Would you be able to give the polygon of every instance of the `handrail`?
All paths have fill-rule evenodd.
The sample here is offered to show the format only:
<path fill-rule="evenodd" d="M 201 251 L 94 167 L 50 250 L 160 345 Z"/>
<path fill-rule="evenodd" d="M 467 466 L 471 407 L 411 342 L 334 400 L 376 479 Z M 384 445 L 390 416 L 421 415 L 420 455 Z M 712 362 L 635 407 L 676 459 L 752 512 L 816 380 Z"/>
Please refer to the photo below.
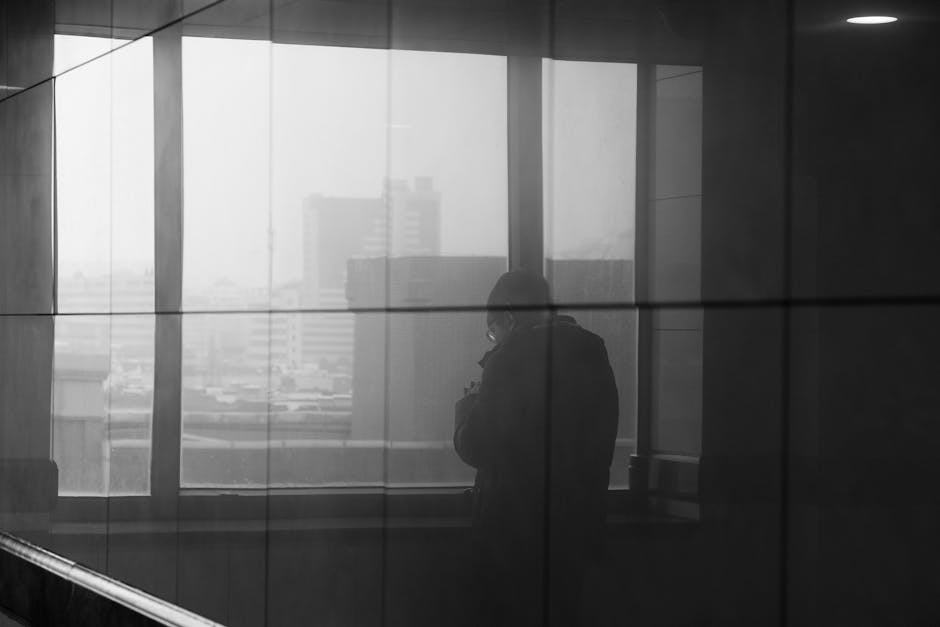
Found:
<path fill-rule="evenodd" d="M 0 531 L 0 549 L 36 566 L 62 579 L 127 608 L 158 623 L 172 627 L 222 626 L 215 622 L 92 570 L 8 533 Z"/>

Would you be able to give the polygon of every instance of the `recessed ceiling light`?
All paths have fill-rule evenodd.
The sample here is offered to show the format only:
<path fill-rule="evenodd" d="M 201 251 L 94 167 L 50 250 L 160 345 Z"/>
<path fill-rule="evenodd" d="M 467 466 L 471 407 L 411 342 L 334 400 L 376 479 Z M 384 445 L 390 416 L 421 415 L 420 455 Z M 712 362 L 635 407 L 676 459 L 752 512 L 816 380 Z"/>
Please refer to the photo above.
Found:
<path fill-rule="evenodd" d="M 860 16 L 856 17 L 847 18 L 847 22 L 854 24 L 882 24 L 891 23 L 897 21 L 897 18 L 892 16 Z"/>

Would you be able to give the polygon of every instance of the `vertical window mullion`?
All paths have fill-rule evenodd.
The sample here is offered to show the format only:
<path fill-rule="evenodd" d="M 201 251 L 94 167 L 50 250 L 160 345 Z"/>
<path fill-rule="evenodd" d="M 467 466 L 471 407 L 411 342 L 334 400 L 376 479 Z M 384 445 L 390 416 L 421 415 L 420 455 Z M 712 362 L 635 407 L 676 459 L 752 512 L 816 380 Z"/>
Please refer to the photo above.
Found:
<path fill-rule="evenodd" d="M 509 211 L 509 270 L 524 268 L 534 272 L 541 272 L 543 268 L 542 145 L 542 58 L 536 55 L 510 55 L 508 59 L 508 167 Z"/>
<path fill-rule="evenodd" d="M 630 490 L 643 491 L 647 488 L 647 462 L 651 448 L 651 430 L 653 391 L 652 357 L 653 353 L 652 338 L 654 312 L 650 306 L 651 294 L 653 223 L 650 213 L 650 185 L 652 174 L 654 111 L 653 105 L 655 78 L 655 66 L 647 62 L 640 62 L 637 66 L 636 184 L 635 217 L 634 297 L 638 307 L 637 336 L 637 407 L 636 452 L 631 464 Z"/>
<path fill-rule="evenodd" d="M 175 516 L 180 479 L 182 322 L 181 316 L 182 280 L 183 155 L 182 150 L 182 51 L 181 26 L 177 24 L 156 34 L 154 38 L 154 59 L 155 217 L 155 349 L 152 452 L 151 461 L 151 491 L 156 513 Z"/>

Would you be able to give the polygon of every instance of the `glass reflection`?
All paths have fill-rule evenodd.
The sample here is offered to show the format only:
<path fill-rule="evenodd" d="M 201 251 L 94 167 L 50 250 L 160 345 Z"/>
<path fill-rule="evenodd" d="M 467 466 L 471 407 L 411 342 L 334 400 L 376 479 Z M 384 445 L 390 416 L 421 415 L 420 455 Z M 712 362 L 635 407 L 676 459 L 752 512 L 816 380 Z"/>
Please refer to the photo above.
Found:
<path fill-rule="evenodd" d="M 270 42 L 187 36 L 182 39 L 182 60 L 184 229 L 183 306 L 188 310 L 268 309 L 270 227 L 269 197 L 270 131 Z"/>
<path fill-rule="evenodd" d="M 54 38 L 54 59 L 53 74 L 57 76 L 81 64 L 101 56 L 110 51 L 120 40 L 115 40 L 108 37 L 65 35 L 56 34 Z"/>
<path fill-rule="evenodd" d="M 452 312 L 423 312 L 392 314 L 389 319 L 388 419 L 388 434 L 389 446 L 386 479 L 389 486 L 452 485 L 471 485 L 473 477 L 472 470 L 460 461 L 453 448 L 453 405 L 471 380 L 479 378 L 479 367 L 476 361 L 490 347 L 481 330 L 483 316 L 481 312 Z"/>
<path fill-rule="evenodd" d="M 392 50 L 389 62 L 389 170 L 391 178 L 387 192 L 390 221 L 387 289 L 389 306 L 410 308 L 483 306 L 489 286 L 506 267 L 508 244 L 507 113 L 507 60 L 503 56 Z M 417 344 L 414 364 L 415 390 L 405 390 L 406 381 L 390 379 L 390 473 L 389 482 L 465 480 L 457 467 L 445 471 L 447 452 L 427 452 L 425 462 L 406 462 L 405 446 L 417 451 L 442 435 L 440 415 L 447 413 L 435 400 L 443 391 L 457 392 L 459 383 L 447 362 L 445 345 L 463 353 L 465 337 L 473 336 L 466 316 L 452 313 L 415 318 L 413 324 L 428 323 L 428 327 L 410 332 Z M 396 353 L 396 342 L 408 336 L 410 322 L 393 317 L 390 350 L 391 366 L 401 359 L 411 363 L 407 350 Z M 407 397 L 414 393 L 416 414 L 409 416 Z M 453 336 L 444 337 L 442 331 L 452 324 Z M 436 348 L 426 343 L 431 336 L 440 340 Z M 390 377 L 397 377 L 398 369 L 391 368 Z"/>
<path fill-rule="evenodd" d="M 267 452 L 269 397 L 269 315 L 263 314 L 192 314 L 184 317 L 182 331 L 182 430 L 180 483 L 182 487 L 265 487 L 267 483 Z"/>
<path fill-rule="evenodd" d="M 272 143 L 271 147 L 273 247 L 272 266 L 274 290 L 272 308 L 281 309 L 297 306 L 333 309 L 346 307 L 345 283 L 349 259 L 384 257 L 387 251 L 384 182 L 387 177 L 387 50 L 282 44 L 275 44 L 272 49 Z"/>
<path fill-rule="evenodd" d="M 389 59 L 389 171 L 392 182 L 389 190 L 390 232 L 390 255 L 394 257 L 423 255 L 470 256 L 506 256 L 508 243 L 507 120 L 507 62 L 504 56 L 393 50 Z M 400 296 L 393 293 L 392 303 L 399 302 Z"/>
<path fill-rule="evenodd" d="M 653 94 L 654 98 L 653 169 L 650 206 L 652 229 L 650 248 L 652 258 L 651 295 L 655 301 L 696 301 L 701 298 L 702 140 L 703 71 L 700 66 L 656 66 Z"/>
<path fill-rule="evenodd" d="M 181 482 L 184 487 L 306 487 L 377 486 L 383 484 L 385 445 L 384 415 L 385 401 L 384 315 L 376 314 L 310 313 L 250 313 L 242 314 L 192 314 L 185 317 L 183 329 L 183 429 Z"/>
<path fill-rule="evenodd" d="M 86 313 L 116 311 L 145 312 L 154 310 L 154 177 L 153 60 L 152 38 L 146 37 L 57 77 L 55 90 L 58 298 L 59 311 Z M 72 36 L 55 36 L 56 53 L 64 59 L 79 58 L 104 46 L 108 49 L 119 40 Z"/>
<path fill-rule="evenodd" d="M 366 302 L 357 286 L 350 284 L 351 267 L 361 259 L 505 256 L 507 247 L 506 96 L 506 58 L 498 56 L 274 44 L 272 54 L 272 265 L 275 309 L 289 308 L 292 301 L 304 307 L 330 309 L 347 307 L 351 291 L 357 291 L 360 306 L 456 304 L 455 294 L 439 293 L 432 299 L 427 292 L 428 274 L 443 275 L 459 268 L 423 262 L 397 264 L 389 295 L 382 284 Z M 466 277 L 452 274 L 449 279 L 459 282 Z"/>
<path fill-rule="evenodd" d="M 59 467 L 59 494 L 65 496 L 150 494 L 150 476 L 154 351 L 154 317 L 149 315 L 126 315 L 122 316 L 62 316 L 55 319 L 55 333 L 53 396 L 53 457 Z"/>
<path fill-rule="evenodd" d="M 582 589 L 587 571 L 603 550 L 607 494 L 619 419 L 619 395 L 609 355 L 601 338 L 580 326 L 574 317 L 543 308 L 550 304 L 549 285 L 541 276 L 518 270 L 502 274 L 488 296 L 487 324 L 496 343 L 482 358 L 480 379 L 469 384 L 456 405 L 453 441 L 459 457 L 476 471 L 472 496 L 473 562 L 480 598 L 478 624 L 495 625 L 544 625 L 548 616 L 562 625 L 580 624 Z"/>
<path fill-rule="evenodd" d="M 274 314 L 271 318 L 271 345 L 270 483 L 271 487 L 360 487 L 381 485 L 383 480 L 384 426 L 384 318 L 381 314 L 308 313 L 304 314 Z"/>
<path fill-rule="evenodd" d="M 546 271 L 557 303 L 604 303 L 633 301 L 634 225 L 635 221 L 637 72 L 635 64 L 542 60 L 543 177 Z"/>
<path fill-rule="evenodd" d="M 699 455 L 701 451 L 703 372 L 703 336 L 702 311 L 662 311 L 657 314 L 658 323 L 653 332 L 653 360 L 652 367 L 653 401 L 651 427 L 651 445 L 657 452 L 688 455 Z"/>

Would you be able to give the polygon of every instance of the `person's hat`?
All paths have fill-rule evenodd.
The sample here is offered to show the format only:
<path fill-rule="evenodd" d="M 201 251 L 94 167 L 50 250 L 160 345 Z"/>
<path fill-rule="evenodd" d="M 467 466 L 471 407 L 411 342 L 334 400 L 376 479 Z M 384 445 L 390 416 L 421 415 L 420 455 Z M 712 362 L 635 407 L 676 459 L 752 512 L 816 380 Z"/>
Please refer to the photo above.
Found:
<path fill-rule="evenodd" d="M 499 312 L 515 306 L 532 307 L 547 306 L 550 302 L 550 292 L 548 283 L 542 276 L 526 270 L 514 270 L 501 275 L 492 289 L 487 300 L 487 325 L 492 324 Z"/>

